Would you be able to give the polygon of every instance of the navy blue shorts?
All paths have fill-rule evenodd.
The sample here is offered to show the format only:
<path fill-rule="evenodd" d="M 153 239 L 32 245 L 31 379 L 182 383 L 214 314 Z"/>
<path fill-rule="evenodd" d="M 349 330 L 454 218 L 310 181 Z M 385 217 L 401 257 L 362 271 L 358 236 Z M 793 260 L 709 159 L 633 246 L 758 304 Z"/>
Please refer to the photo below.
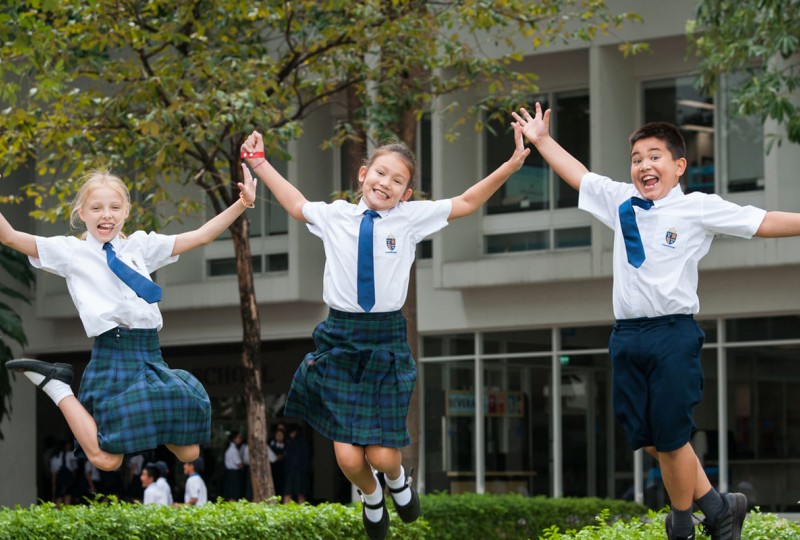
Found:
<path fill-rule="evenodd" d="M 682 447 L 689 441 L 695 429 L 693 409 L 702 399 L 703 377 L 700 355 L 705 336 L 691 315 L 670 315 L 661 317 L 619 320 L 614 325 L 609 345 L 613 374 L 613 400 L 615 416 L 622 426 L 632 447 L 636 449 L 647 446 L 655 446 L 658 451 L 671 451 Z"/>

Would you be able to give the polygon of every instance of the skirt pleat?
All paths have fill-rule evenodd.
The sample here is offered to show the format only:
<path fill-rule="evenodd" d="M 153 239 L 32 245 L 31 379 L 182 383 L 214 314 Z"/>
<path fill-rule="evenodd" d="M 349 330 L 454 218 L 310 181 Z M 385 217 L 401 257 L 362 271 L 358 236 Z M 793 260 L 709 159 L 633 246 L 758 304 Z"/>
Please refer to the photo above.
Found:
<path fill-rule="evenodd" d="M 208 395 L 200 382 L 187 371 L 169 368 L 162 357 L 156 329 L 128 329 L 120 328 L 108 331 L 95 339 L 91 360 L 82 377 L 78 398 L 97 423 L 99 447 L 104 451 L 115 454 L 131 454 L 153 449 L 162 444 L 186 445 L 201 444 L 210 440 L 211 405 Z"/>
<path fill-rule="evenodd" d="M 313 336 L 317 350 L 304 358 L 294 375 L 285 410 L 286 415 L 303 419 L 322 435 L 335 441 L 361 445 L 374 444 L 389 447 L 403 447 L 411 443 L 406 424 L 409 405 L 416 379 L 416 367 L 407 343 L 405 318 L 401 311 L 375 314 L 349 313 L 331 309 L 328 318 L 316 327 Z"/>

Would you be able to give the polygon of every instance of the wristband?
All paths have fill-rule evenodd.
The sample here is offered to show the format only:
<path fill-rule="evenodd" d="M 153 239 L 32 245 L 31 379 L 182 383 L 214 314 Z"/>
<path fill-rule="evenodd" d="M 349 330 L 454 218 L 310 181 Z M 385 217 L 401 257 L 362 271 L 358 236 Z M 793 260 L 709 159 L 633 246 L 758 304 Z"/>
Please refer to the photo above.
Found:
<path fill-rule="evenodd" d="M 247 203 L 243 193 L 240 193 L 240 201 L 245 208 L 255 208 L 255 201 L 249 204 Z"/>
<path fill-rule="evenodd" d="M 256 169 L 268 161 L 265 159 L 264 159 L 256 165 L 251 167 L 255 172 L 255 168 Z"/>
<path fill-rule="evenodd" d="M 243 151 L 239 154 L 241 158 L 246 158 L 265 157 L 265 153 L 263 151 L 257 152 L 249 152 Z"/>

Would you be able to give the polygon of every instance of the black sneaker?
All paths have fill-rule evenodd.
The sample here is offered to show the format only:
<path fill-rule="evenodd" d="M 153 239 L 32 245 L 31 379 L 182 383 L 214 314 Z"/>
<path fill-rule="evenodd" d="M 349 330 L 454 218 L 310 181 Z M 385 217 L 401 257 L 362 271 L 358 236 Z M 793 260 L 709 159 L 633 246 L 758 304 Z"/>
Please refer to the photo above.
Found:
<path fill-rule="evenodd" d="M 365 532 L 370 540 L 382 540 L 387 536 L 389 528 L 389 518 L 388 511 L 385 504 L 385 498 L 381 499 L 380 503 L 372 505 L 367 503 L 363 498 L 363 494 L 359 491 L 362 496 L 362 520 Z M 382 518 L 377 522 L 371 521 L 366 514 L 366 509 L 374 510 L 383 508 Z"/>
<path fill-rule="evenodd" d="M 402 521 L 409 524 L 419 518 L 421 512 L 420 505 L 420 500 L 417 492 L 411 484 L 413 472 L 413 467 L 407 477 L 405 485 L 399 488 L 388 488 L 393 500 L 395 510 Z M 394 494 L 404 491 L 407 487 L 410 491 L 411 497 L 409 501 L 406 505 L 401 506 L 396 503 L 394 499 Z M 384 473 L 380 472 L 376 475 L 382 488 L 386 487 L 386 482 Z"/>
<path fill-rule="evenodd" d="M 743 523 L 747 513 L 747 499 L 745 495 L 741 493 L 727 493 L 723 495 L 724 507 L 714 522 L 704 521 L 704 527 L 713 540 L 740 540 Z"/>
<path fill-rule="evenodd" d="M 668 540 L 695 540 L 695 535 L 694 531 L 689 535 L 691 536 L 683 537 L 673 536 L 672 531 L 672 519 L 673 515 L 671 510 L 665 518 L 665 527 L 667 535 Z"/>

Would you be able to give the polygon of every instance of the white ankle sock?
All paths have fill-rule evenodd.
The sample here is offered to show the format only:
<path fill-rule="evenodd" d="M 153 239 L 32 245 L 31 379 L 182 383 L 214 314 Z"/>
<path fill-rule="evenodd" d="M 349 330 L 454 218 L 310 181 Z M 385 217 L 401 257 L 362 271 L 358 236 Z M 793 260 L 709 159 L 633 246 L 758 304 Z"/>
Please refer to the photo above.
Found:
<path fill-rule="evenodd" d="M 391 489 L 398 489 L 403 488 L 406 484 L 405 470 L 401 464 L 400 475 L 395 479 L 390 479 L 387 474 L 385 477 L 387 486 Z M 404 489 L 399 492 L 394 492 L 390 491 L 392 497 L 395 504 L 401 506 L 401 507 L 407 505 L 411 499 L 411 493 L 410 489 Z"/>
<path fill-rule="evenodd" d="M 370 494 L 362 492 L 366 504 L 374 505 L 380 503 L 383 498 L 383 493 L 380 485 L 376 477 L 376 488 L 374 492 Z M 380 521 L 383 515 L 383 508 L 372 509 L 364 507 L 367 518 L 371 521 L 376 523 Z"/>
<path fill-rule="evenodd" d="M 57 405 L 66 397 L 74 395 L 74 394 L 70 386 L 63 382 L 52 378 L 48 383 L 43 386 L 42 389 L 54 402 Z M 45 379 L 45 375 L 30 371 L 25 371 L 23 374 L 37 386 Z"/>

